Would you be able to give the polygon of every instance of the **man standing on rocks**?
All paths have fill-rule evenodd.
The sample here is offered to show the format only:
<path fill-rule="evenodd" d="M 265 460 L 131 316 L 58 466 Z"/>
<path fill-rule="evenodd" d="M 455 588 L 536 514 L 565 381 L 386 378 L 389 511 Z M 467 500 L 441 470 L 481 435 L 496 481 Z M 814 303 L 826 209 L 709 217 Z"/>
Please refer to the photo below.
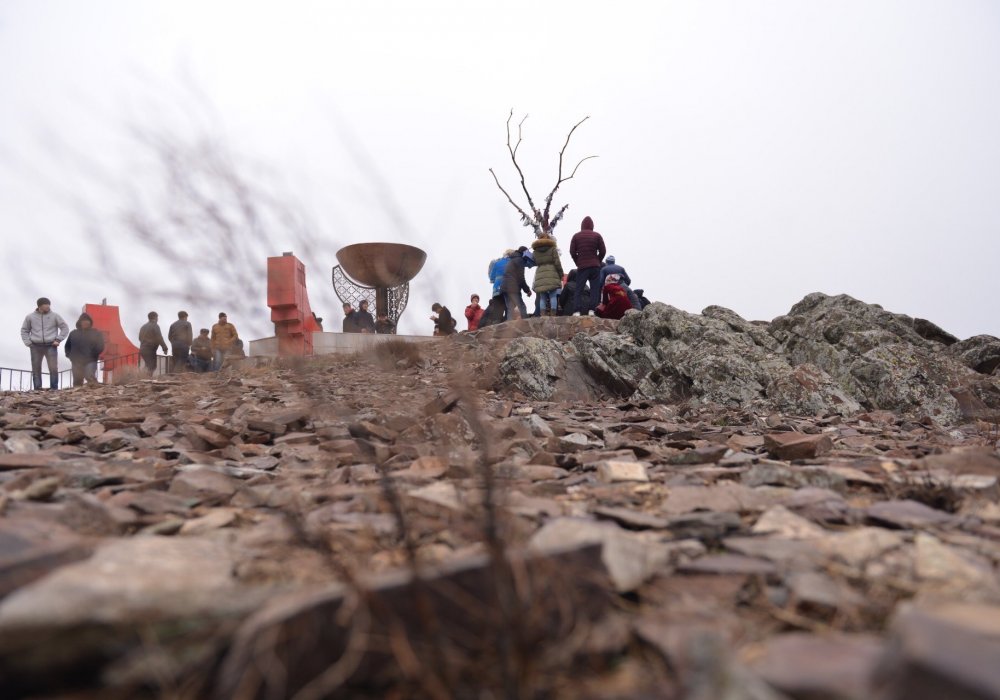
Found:
<path fill-rule="evenodd" d="M 61 316 L 51 311 L 51 303 L 48 298 L 42 297 L 36 301 L 36 310 L 26 316 L 21 328 L 21 340 L 30 350 L 33 386 L 35 390 L 40 390 L 42 386 L 41 364 L 44 356 L 49 372 L 50 389 L 57 389 L 59 380 L 58 373 L 58 346 L 68 334 L 68 326 Z"/>
<path fill-rule="evenodd" d="M 92 384 L 97 384 L 96 370 L 99 357 L 104 350 L 105 344 L 104 337 L 101 331 L 94 329 L 92 317 L 83 312 L 76 323 L 76 329 L 69 334 L 65 344 L 65 354 L 71 360 L 73 383 L 74 387 L 82 386 L 85 382 Z"/>
<path fill-rule="evenodd" d="M 234 324 L 228 323 L 227 316 L 224 312 L 220 312 L 218 316 L 218 323 L 214 324 L 211 330 L 211 340 L 213 352 L 213 369 L 218 372 L 221 368 L 225 357 L 233 349 L 238 339 L 238 334 Z"/>
<path fill-rule="evenodd" d="M 517 250 L 511 252 L 504 270 L 502 282 L 502 289 L 506 306 L 506 314 L 508 321 L 527 317 L 526 305 L 521 295 L 522 290 L 529 298 L 532 293 L 525 280 L 525 260 L 523 255 L 527 250 L 527 246 L 522 246 Z"/>
<path fill-rule="evenodd" d="M 168 330 L 168 339 L 171 345 L 173 360 L 172 372 L 179 372 L 185 370 L 189 363 L 188 359 L 191 345 L 193 341 L 193 329 L 191 323 L 187 320 L 188 316 L 187 311 L 179 311 L 178 320 L 171 324 Z"/>
<path fill-rule="evenodd" d="M 581 230 L 572 237 L 570 247 L 570 255 L 576 265 L 577 272 L 575 280 L 576 284 L 573 302 L 574 310 L 582 315 L 589 315 L 597 306 L 600 296 L 600 273 L 606 251 L 604 240 L 600 233 L 594 230 L 594 224 L 590 216 L 586 216 L 582 221 Z M 589 284 L 590 292 L 589 299 L 585 305 L 581 305 L 581 291 L 584 284 Z"/>
<path fill-rule="evenodd" d="M 156 356 L 156 351 L 159 346 L 163 349 L 165 355 L 168 350 L 158 323 L 158 314 L 154 310 L 147 314 L 148 321 L 139 330 L 139 352 L 149 376 L 152 376 L 155 371 L 157 363 Z"/>

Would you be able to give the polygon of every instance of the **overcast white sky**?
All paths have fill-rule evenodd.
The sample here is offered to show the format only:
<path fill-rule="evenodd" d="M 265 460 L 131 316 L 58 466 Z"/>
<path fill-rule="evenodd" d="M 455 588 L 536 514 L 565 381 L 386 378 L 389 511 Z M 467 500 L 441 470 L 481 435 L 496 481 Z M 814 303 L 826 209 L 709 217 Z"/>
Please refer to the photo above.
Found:
<path fill-rule="evenodd" d="M 2 0 L 0 4 L 0 230 L 3 242 L 0 366 L 28 367 L 28 354 L 18 339 L 19 323 L 42 294 L 72 323 L 85 302 L 118 303 L 133 338 L 151 307 L 171 321 L 182 297 L 126 298 L 118 281 L 103 274 L 77 217 L 54 192 L 72 187 L 107 212 L 118 206 L 112 193 L 90 187 L 79 159 L 92 159 L 123 180 L 155 177 L 123 143 L 127 123 L 162 118 L 148 109 L 150 95 L 177 100 L 189 75 L 209 98 L 231 149 L 276 173 L 318 225 L 324 248 L 306 262 L 313 305 L 335 327 L 341 319 L 329 280 L 336 250 L 350 243 L 377 240 L 409 242 L 428 250 L 428 267 L 415 279 L 401 331 L 430 333 L 429 304 L 438 299 L 460 314 L 471 292 L 487 293 L 486 264 L 503 249 L 532 240 L 487 174 L 492 165 L 511 189 L 517 185 L 504 145 L 507 110 L 530 114 L 521 151 L 530 189 L 541 199 L 554 182 L 556 157 L 569 126 L 589 114 L 569 148 L 574 159 L 598 153 L 556 197 L 571 207 L 557 233 L 569 269 L 568 240 L 590 214 L 614 254 L 648 296 L 693 312 L 720 303 L 751 319 L 773 319 L 809 292 L 847 293 L 888 309 L 930 319 L 956 335 L 1000 334 L 997 270 L 1000 251 L 1000 6 L 995 0 L 758 0 L 662 2 L 465 1 L 185 2 Z M 254 319 L 231 318 L 246 338 L 272 334 L 264 314 Z M 195 325 L 207 325 L 223 302 L 190 309 Z M 173 273 L 153 259 L 142 260 L 163 286 Z M 266 313 L 264 266 L 260 260 L 260 288 L 246 290 Z M 367 153 L 377 172 L 358 167 L 357 150 Z M 74 146 L 78 159 L 52 147 L 57 139 Z M 385 211 L 387 190 L 402 216 Z M 273 254 L 289 249 L 279 235 Z"/>

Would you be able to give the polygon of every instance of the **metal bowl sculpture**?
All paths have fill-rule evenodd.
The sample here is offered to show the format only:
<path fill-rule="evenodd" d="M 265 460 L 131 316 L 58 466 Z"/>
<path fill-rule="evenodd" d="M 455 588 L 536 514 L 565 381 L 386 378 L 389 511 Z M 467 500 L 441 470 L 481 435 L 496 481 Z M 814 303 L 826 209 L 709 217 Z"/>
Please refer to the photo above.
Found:
<path fill-rule="evenodd" d="M 335 253 L 340 265 L 334 267 L 332 273 L 335 292 L 343 303 L 351 303 L 356 308 L 362 299 L 374 303 L 377 316 L 387 316 L 395 327 L 408 301 L 409 282 L 419 273 L 426 260 L 426 252 L 414 246 L 394 243 L 361 243 L 347 246 Z"/>

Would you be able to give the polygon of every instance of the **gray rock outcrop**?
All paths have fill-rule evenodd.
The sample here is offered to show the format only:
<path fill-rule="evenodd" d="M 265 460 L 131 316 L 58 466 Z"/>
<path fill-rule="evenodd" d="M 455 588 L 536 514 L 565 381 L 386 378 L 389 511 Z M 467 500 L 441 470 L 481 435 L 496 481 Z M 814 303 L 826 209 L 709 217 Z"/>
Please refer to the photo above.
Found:
<path fill-rule="evenodd" d="M 570 343 L 524 338 L 511 342 L 501 362 L 500 382 L 538 400 L 565 399 L 569 388 L 590 392 L 590 397 L 615 396 L 674 403 L 682 400 L 804 415 L 827 413 L 850 415 L 862 410 L 888 410 L 914 417 L 928 415 L 946 424 L 956 423 L 963 417 L 952 390 L 965 386 L 992 411 L 1000 407 L 1000 384 L 996 378 L 983 378 L 1000 364 L 1000 339 L 980 335 L 962 342 L 929 321 L 893 313 L 845 295 L 831 296 L 815 292 L 794 305 L 788 313 L 768 323 L 747 321 L 729 309 L 712 305 L 698 315 L 656 302 L 640 312 L 628 312 L 614 332 L 578 333 Z M 573 365 L 574 379 L 559 386 Z"/>

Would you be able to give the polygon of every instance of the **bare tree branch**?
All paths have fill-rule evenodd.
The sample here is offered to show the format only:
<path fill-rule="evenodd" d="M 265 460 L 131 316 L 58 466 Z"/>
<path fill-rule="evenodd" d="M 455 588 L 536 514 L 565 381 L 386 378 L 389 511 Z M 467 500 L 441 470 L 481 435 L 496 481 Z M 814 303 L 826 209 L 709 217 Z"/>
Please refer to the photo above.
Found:
<path fill-rule="evenodd" d="M 529 206 L 536 220 L 540 219 L 540 214 L 532 199 L 527 187 L 524 174 L 519 164 L 516 159 L 516 153 L 522 141 L 522 127 L 524 122 L 528 117 L 527 113 L 518 125 L 518 139 L 516 144 L 512 148 L 511 143 L 511 138 L 510 123 L 513 116 L 513 107 L 507 119 L 507 147 L 514 165 L 519 175 L 522 188 L 526 196 Z"/>
<path fill-rule="evenodd" d="M 514 201 L 509 194 L 500 183 L 493 169 L 491 167 L 489 171 L 493 177 L 498 187 L 513 207 L 520 213 L 523 222 L 531 222 L 532 220 Z"/>
<path fill-rule="evenodd" d="M 513 163 L 519 175 L 521 186 L 527 198 L 531 215 L 516 204 L 510 195 L 503 187 L 493 169 L 489 169 L 498 187 L 521 216 L 522 222 L 525 226 L 531 226 L 537 236 L 550 233 L 563 217 L 568 205 L 563 206 L 554 217 L 550 217 L 553 199 L 562 183 L 574 178 L 582 163 L 598 156 L 594 155 L 585 157 L 578 162 L 569 175 L 564 176 L 564 156 L 572 136 L 578 127 L 588 120 L 589 116 L 585 117 L 574 125 L 569 131 L 564 144 L 559 153 L 557 182 L 545 199 L 544 211 L 540 211 L 535 205 L 526 184 L 526 180 L 522 169 L 515 156 L 522 142 L 522 127 L 527 115 L 518 123 L 518 137 L 516 143 L 512 143 L 511 126 L 514 111 L 512 108 L 506 122 L 507 134 L 507 147 Z"/>
<path fill-rule="evenodd" d="M 542 221 L 547 230 L 549 227 L 549 214 L 554 196 L 562 183 L 574 177 L 577 170 L 583 162 L 597 156 L 587 156 L 577 163 L 572 172 L 568 177 L 563 178 L 563 164 L 564 154 L 567 147 L 573 134 L 577 128 L 590 118 L 588 115 L 574 125 L 570 130 L 567 135 L 564 145 L 559 153 L 558 172 L 557 182 L 545 200 L 545 209 L 542 217 Z"/>

